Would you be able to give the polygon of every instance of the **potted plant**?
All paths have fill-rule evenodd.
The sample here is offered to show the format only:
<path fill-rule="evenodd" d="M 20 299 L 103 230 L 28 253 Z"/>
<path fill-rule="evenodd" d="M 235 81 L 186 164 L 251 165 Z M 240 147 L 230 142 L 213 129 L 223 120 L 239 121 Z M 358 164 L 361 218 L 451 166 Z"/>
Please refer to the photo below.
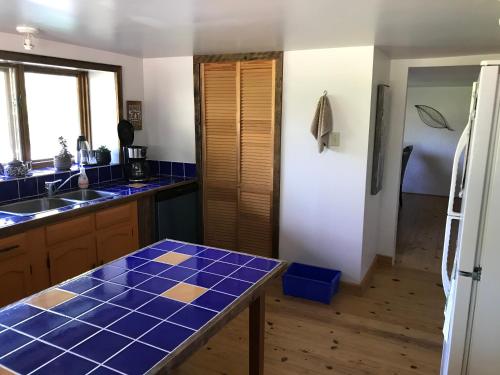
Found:
<path fill-rule="evenodd" d="M 70 169 L 72 165 L 72 154 L 68 151 L 67 146 L 67 141 L 62 136 L 58 138 L 58 139 L 61 149 L 58 155 L 54 156 L 54 161 L 53 159 L 55 169 L 59 171 L 70 170 Z"/>
<path fill-rule="evenodd" d="M 111 151 L 105 146 L 100 146 L 96 152 L 96 160 L 98 165 L 107 165 L 111 163 Z"/>

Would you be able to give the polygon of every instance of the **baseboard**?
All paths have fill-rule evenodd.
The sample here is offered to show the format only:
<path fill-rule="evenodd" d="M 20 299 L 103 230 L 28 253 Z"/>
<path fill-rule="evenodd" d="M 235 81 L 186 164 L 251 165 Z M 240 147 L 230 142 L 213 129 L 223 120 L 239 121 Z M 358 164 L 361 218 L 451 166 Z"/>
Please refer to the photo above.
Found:
<path fill-rule="evenodd" d="M 350 294 L 358 296 L 362 296 L 369 287 L 373 279 L 373 275 L 378 266 L 385 267 L 392 267 L 392 257 L 377 254 L 373 260 L 370 266 L 362 280 L 360 284 L 353 283 L 349 282 L 341 281 L 341 290 Z"/>

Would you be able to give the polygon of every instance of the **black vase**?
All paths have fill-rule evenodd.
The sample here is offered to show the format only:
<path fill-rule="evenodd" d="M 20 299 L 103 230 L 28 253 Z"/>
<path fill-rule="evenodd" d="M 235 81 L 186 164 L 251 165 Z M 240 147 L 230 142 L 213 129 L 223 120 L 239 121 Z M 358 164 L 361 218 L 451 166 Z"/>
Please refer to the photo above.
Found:
<path fill-rule="evenodd" d="M 98 165 L 107 165 L 111 163 L 111 152 L 109 151 L 101 151 L 97 150 L 96 153 L 96 161 Z"/>

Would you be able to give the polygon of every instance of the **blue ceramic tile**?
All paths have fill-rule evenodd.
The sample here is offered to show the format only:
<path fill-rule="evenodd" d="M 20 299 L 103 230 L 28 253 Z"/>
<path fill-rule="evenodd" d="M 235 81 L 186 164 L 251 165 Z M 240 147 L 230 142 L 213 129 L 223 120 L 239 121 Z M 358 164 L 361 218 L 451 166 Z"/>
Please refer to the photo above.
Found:
<path fill-rule="evenodd" d="M 156 277 L 154 277 L 150 279 L 139 285 L 138 285 L 136 289 L 138 289 L 157 294 L 160 294 L 169 289 L 173 286 L 177 284 L 177 282 L 162 278 Z"/>
<path fill-rule="evenodd" d="M 21 179 L 18 181 L 19 185 L 19 190 L 20 198 L 22 198 L 34 196 L 38 194 L 37 182 L 37 178 L 24 178 L 26 179 Z M 1 189 L 1 184 L 0 187 Z"/>
<path fill-rule="evenodd" d="M 43 310 L 34 307 L 29 305 L 24 304 L 20 304 L 14 306 L 11 308 L 1 311 L 0 312 L 0 324 L 7 326 L 12 326 L 24 320 L 29 318 L 42 312 Z"/>
<path fill-rule="evenodd" d="M 48 181 L 54 181 L 54 175 L 52 174 L 50 175 L 45 175 L 38 177 L 37 178 L 38 194 L 46 194 L 47 192 L 47 190 L 45 186 L 45 182 Z"/>
<path fill-rule="evenodd" d="M 131 271 L 120 275 L 109 281 L 115 283 L 116 283 L 130 287 L 134 287 L 142 283 L 151 277 L 151 276 L 143 274 L 138 272 Z"/>
<path fill-rule="evenodd" d="M 183 177 L 185 175 L 184 172 L 184 164 L 179 162 L 172 162 L 172 175 L 175 176 L 179 176 Z"/>
<path fill-rule="evenodd" d="M 101 367 L 99 367 L 87 375 L 117 375 L 121 374 L 105 367 L 99 366 Z"/>
<path fill-rule="evenodd" d="M 177 346 L 183 342 L 195 332 L 191 330 L 174 324 L 164 322 L 143 336 L 141 337 L 140 341 L 150 344 L 154 346 L 165 350 L 170 351 L 174 350 Z"/>
<path fill-rule="evenodd" d="M 151 245 L 152 248 L 158 249 L 166 251 L 170 251 L 179 248 L 183 246 L 183 244 L 181 243 L 170 241 L 164 241 L 159 243 Z"/>
<path fill-rule="evenodd" d="M 194 301 L 193 300 L 193 304 L 203 307 L 218 311 L 222 311 L 226 307 L 234 301 L 237 297 L 222 293 L 220 293 L 215 291 L 209 290 L 201 296 Z"/>
<path fill-rule="evenodd" d="M 8 330 L 0 333 L 0 357 L 2 357 L 8 353 L 26 344 L 33 340 L 27 336 L 18 333 L 13 331 Z"/>
<path fill-rule="evenodd" d="M 202 308 L 196 306 L 188 305 L 167 319 L 170 321 L 196 330 L 200 328 L 206 324 L 209 320 L 213 318 L 216 314 L 215 312 Z"/>
<path fill-rule="evenodd" d="M 187 279 L 185 282 L 188 283 L 195 285 L 201 286 L 206 288 L 210 288 L 222 280 L 223 278 L 224 277 L 204 272 L 201 271 Z"/>
<path fill-rule="evenodd" d="M 111 177 L 113 180 L 122 179 L 123 177 L 123 169 L 122 165 L 112 165 L 111 168 Z"/>
<path fill-rule="evenodd" d="M 215 262 L 206 268 L 204 271 L 214 273 L 220 275 L 226 276 L 232 273 L 237 269 L 239 268 L 239 266 L 231 264 L 219 262 Z"/>
<path fill-rule="evenodd" d="M 171 175 L 172 173 L 172 163 L 168 161 L 160 161 L 160 174 L 165 175 Z"/>
<path fill-rule="evenodd" d="M 18 180 L 13 180 L 11 181 L 6 181 L 0 182 L 0 202 L 12 200 L 20 198 L 19 197 L 18 184 Z"/>
<path fill-rule="evenodd" d="M 233 278 L 250 282 L 255 282 L 259 280 L 267 274 L 266 272 L 249 268 L 246 267 L 242 267 L 233 273 L 234 274 L 229 275 Z"/>
<path fill-rule="evenodd" d="M 132 309 L 135 309 L 149 301 L 156 296 L 137 290 L 131 289 L 120 295 L 110 300 L 110 303 L 114 303 L 114 304 Z"/>
<path fill-rule="evenodd" d="M 189 255 L 196 255 L 202 252 L 207 248 L 203 246 L 192 245 L 188 244 L 190 245 L 185 245 L 177 248 L 176 250 L 175 248 L 175 252 L 181 253 Z"/>
<path fill-rule="evenodd" d="M 154 259 L 166 253 L 163 251 L 157 250 L 155 249 L 147 248 L 145 249 L 133 254 L 134 256 L 147 259 Z"/>
<path fill-rule="evenodd" d="M 76 317 L 93 308 L 97 306 L 103 302 L 81 296 L 77 296 L 64 303 L 59 305 L 52 309 L 52 310 L 61 314 L 66 315 L 72 317 Z"/>
<path fill-rule="evenodd" d="M 127 256 L 129 257 L 123 258 L 108 264 L 109 265 L 116 267 L 128 269 L 132 269 L 137 267 L 147 262 L 147 260 L 131 256 Z"/>
<path fill-rule="evenodd" d="M 98 331 L 100 329 L 90 325 L 76 320 L 73 320 L 66 324 L 61 326 L 54 330 L 48 333 L 42 337 L 43 340 L 57 346 L 65 349 L 69 349 L 82 341 L 86 338 L 89 337 Z"/>
<path fill-rule="evenodd" d="M 99 362 L 103 362 L 111 356 L 123 348 L 131 342 L 131 340 L 119 335 L 106 331 L 100 331 L 95 335 L 73 348 L 72 351 L 86 357 Z"/>
<path fill-rule="evenodd" d="M 98 168 L 99 182 L 99 183 L 111 181 L 111 170 L 109 166 L 102 166 Z"/>
<path fill-rule="evenodd" d="M 278 262 L 272 260 L 260 258 L 255 258 L 247 264 L 245 266 L 250 267 L 266 271 L 270 271 L 278 265 Z"/>
<path fill-rule="evenodd" d="M 156 275 L 161 273 L 171 268 L 171 266 L 166 264 L 153 261 L 150 262 L 136 268 L 135 271 L 146 273 L 152 275 Z"/>
<path fill-rule="evenodd" d="M 88 291 L 83 295 L 93 298 L 104 301 L 106 301 L 120 294 L 129 289 L 121 285 L 110 283 L 105 283 L 91 290 Z"/>
<path fill-rule="evenodd" d="M 202 257 L 214 260 L 218 260 L 223 257 L 227 255 L 229 252 L 227 251 L 216 249 L 209 248 L 198 254 L 199 257 Z"/>
<path fill-rule="evenodd" d="M 185 177 L 189 177 L 193 178 L 196 177 L 196 164 L 192 163 L 184 163 L 185 175 Z"/>
<path fill-rule="evenodd" d="M 164 319 L 171 315 L 182 308 L 182 307 L 186 305 L 180 302 L 163 297 L 158 297 L 153 300 L 145 305 L 139 308 L 138 311 L 163 319 Z"/>
<path fill-rule="evenodd" d="M 109 280 L 125 272 L 126 272 L 126 270 L 110 266 L 105 266 L 91 273 L 90 276 L 91 276 L 98 279 L 105 280 Z"/>
<path fill-rule="evenodd" d="M 165 357 L 166 353 L 162 351 L 143 344 L 138 342 L 135 342 L 117 355 L 109 360 L 106 365 L 130 375 L 135 375 L 144 374 L 163 358 Z M 136 359 L 140 357 L 140 361 Z"/>
<path fill-rule="evenodd" d="M 191 269 L 177 266 L 173 266 L 166 271 L 158 275 L 158 276 L 167 278 L 178 281 L 182 281 L 195 274 L 198 271 Z"/>
<path fill-rule="evenodd" d="M 216 290 L 238 296 L 242 294 L 249 288 L 253 285 L 247 282 L 233 279 L 227 278 L 212 288 Z"/>
<path fill-rule="evenodd" d="M 98 280 L 92 278 L 86 277 L 81 277 L 79 278 L 62 285 L 59 287 L 62 289 L 77 293 L 82 293 L 99 285 L 103 283 L 102 282 Z"/>
<path fill-rule="evenodd" d="M 1 364 L 21 374 L 28 374 L 50 360 L 62 353 L 61 350 L 46 344 L 34 340 L 33 342 L 10 354 L 1 359 L 0 360 Z"/>
<path fill-rule="evenodd" d="M 106 326 L 127 314 L 130 311 L 121 307 L 115 306 L 108 304 L 103 304 L 88 312 L 78 318 L 79 319 L 92 324 L 102 327 Z"/>
<path fill-rule="evenodd" d="M 129 337 L 137 338 L 152 328 L 156 325 L 162 321 L 136 312 L 132 312 L 132 313 L 126 316 L 109 326 L 108 329 L 117 333 L 120 333 Z"/>
<path fill-rule="evenodd" d="M 200 270 L 204 268 L 213 263 L 213 261 L 208 259 L 195 257 L 191 257 L 191 258 L 179 264 L 179 266 L 195 269 Z"/>
<path fill-rule="evenodd" d="M 69 321 L 71 319 L 52 313 L 48 312 L 44 312 L 26 321 L 15 326 L 16 329 L 22 332 L 36 337 L 40 336 L 57 327 Z"/>
<path fill-rule="evenodd" d="M 69 353 L 66 353 L 40 368 L 32 374 L 39 375 L 45 375 L 64 374 L 68 373 L 68 369 L 71 369 L 71 375 L 83 375 L 99 365 L 82 358 Z"/>
<path fill-rule="evenodd" d="M 85 171 L 89 181 L 89 184 L 96 184 L 99 182 L 98 169 L 96 168 L 86 168 L 86 170 Z"/>
<path fill-rule="evenodd" d="M 235 253 L 231 253 L 221 259 L 221 261 L 239 265 L 242 265 L 248 262 L 254 258 L 252 257 L 247 255 Z"/>
<path fill-rule="evenodd" d="M 159 175 L 160 171 L 160 168 L 159 161 L 153 160 L 148 160 L 150 171 L 151 176 L 155 176 Z"/>

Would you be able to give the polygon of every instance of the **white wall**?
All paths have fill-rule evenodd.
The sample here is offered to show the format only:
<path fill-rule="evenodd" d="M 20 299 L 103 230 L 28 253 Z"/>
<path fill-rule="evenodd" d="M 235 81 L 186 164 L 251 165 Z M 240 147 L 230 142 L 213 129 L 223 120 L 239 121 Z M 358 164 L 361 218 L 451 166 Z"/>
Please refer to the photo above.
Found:
<path fill-rule="evenodd" d="M 144 71 L 144 96 L 143 111 L 144 129 L 139 137 L 141 142 L 149 146 L 148 156 L 152 159 L 187 162 L 195 163 L 195 135 L 194 112 L 193 65 L 192 55 L 185 57 L 157 58 L 144 59 L 143 65 Z"/>
<path fill-rule="evenodd" d="M 451 178 L 451 171 L 455 149 L 459 139 L 468 120 L 469 108 L 472 86 L 472 82 L 470 86 L 462 87 L 408 87 L 407 98 L 404 137 L 404 145 L 413 145 L 413 150 L 408 163 L 403 184 L 403 191 L 411 193 L 448 196 Z M 422 122 L 415 107 L 419 104 L 428 105 L 439 111 L 446 119 L 449 125 L 454 131 L 429 127 Z"/>
<path fill-rule="evenodd" d="M 372 162 L 373 156 L 374 139 L 377 101 L 377 90 L 379 84 L 389 84 L 390 61 L 386 55 L 379 50 L 375 48 L 373 63 L 373 73 L 371 97 L 370 120 L 370 126 L 369 130 L 367 159 L 365 199 L 364 218 L 363 245 L 363 251 L 361 267 L 361 275 L 363 276 L 369 268 L 373 262 L 378 250 L 377 245 L 378 245 L 379 229 L 380 224 L 379 220 L 381 201 L 381 195 L 380 191 L 377 195 L 371 195 Z M 385 99 L 390 101 L 390 91 L 389 94 Z"/>
<path fill-rule="evenodd" d="M 398 202 L 401 165 L 401 154 L 403 146 L 403 133 L 406 108 L 406 94 L 409 68 L 414 67 L 479 65 L 482 60 L 493 60 L 500 59 L 500 55 L 472 55 L 470 56 L 461 56 L 437 58 L 391 60 L 390 77 L 391 93 L 392 93 L 388 140 L 386 156 L 381 204 L 380 222 L 384 224 L 380 228 L 378 248 L 378 253 L 390 256 L 395 256 L 396 233 L 398 213 Z"/>
<path fill-rule="evenodd" d="M 82 47 L 64 43 L 55 42 L 37 38 L 35 41 L 35 48 L 28 53 L 34 54 L 79 60 L 117 65 L 122 65 L 123 94 L 124 108 L 126 100 L 143 100 L 143 82 L 142 59 L 140 58 L 118 54 L 106 51 Z M 23 41 L 22 36 L 6 33 L 0 33 L 0 49 L 5 50 L 19 52 L 26 52 L 23 47 Z"/>
<path fill-rule="evenodd" d="M 374 46 L 315 50 L 292 51 L 284 53 L 281 190 L 280 235 L 280 257 L 290 261 L 296 261 L 343 270 L 343 280 L 358 283 L 361 279 L 361 265 L 363 234 L 364 206 L 366 186 L 367 160 L 371 101 Z M 318 154 L 316 142 L 310 132 L 310 126 L 318 100 L 324 90 L 328 91 L 333 110 L 334 130 L 341 133 L 341 146 Z"/>

